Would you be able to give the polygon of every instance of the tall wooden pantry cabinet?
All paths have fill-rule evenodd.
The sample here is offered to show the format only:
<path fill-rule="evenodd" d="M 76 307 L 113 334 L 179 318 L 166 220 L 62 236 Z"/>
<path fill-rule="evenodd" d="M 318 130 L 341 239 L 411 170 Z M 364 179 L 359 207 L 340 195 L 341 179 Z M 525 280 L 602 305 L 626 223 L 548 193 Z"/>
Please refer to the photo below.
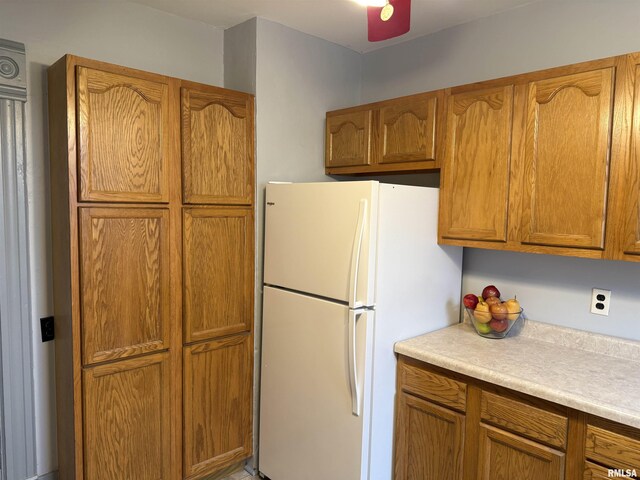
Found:
<path fill-rule="evenodd" d="M 252 455 L 253 294 L 254 244 L 254 149 L 253 96 L 67 55 L 49 69 L 49 113 L 50 135 L 59 471 L 61 480 L 154 480 L 201 479 Z"/>

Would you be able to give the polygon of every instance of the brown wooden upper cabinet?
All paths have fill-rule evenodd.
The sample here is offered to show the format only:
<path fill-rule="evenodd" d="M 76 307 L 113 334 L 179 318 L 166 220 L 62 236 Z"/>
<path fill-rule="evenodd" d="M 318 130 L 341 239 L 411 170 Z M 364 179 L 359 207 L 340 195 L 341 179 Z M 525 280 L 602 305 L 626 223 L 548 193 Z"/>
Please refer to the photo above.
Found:
<path fill-rule="evenodd" d="M 378 152 L 378 160 L 379 164 L 420 162 L 433 162 L 436 157 L 436 141 L 435 134 L 437 105 L 438 101 L 437 95 L 427 95 L 416 98 L 400 99 L 382 103 L 379 108 L 376 144 Z M 439 100 L 443 101 L 441 95 Z"/>
<path fill-rule="evenodd" d="M 632 261 L 640 261 L 640 53 L 625 56 L 617 74 L 615 110 L 611 157 L 611 176 L 610 197 L 607 227 L 607 247 L 609 258 Z"/>
<path fill-rule="evenodd" d="M 532 81 L 528 85 L 526 116 L 524 178 L 522 186 L 521 242 L 530 244 L 603 249 L 609 166 L 609 146 L 612 122 L 614 75 L 613 67 Z"/>
<path fill-rule="evenodd" d="M 446 135 L 446 152 L 442 168 L 439 222 L 439 242 L 453 245 L 599 258 L 613 258 L 614 234 L 610 232 L 611 210 L 633 209 L 633 195 L 612 195 L 620 205 L 610 206 L 610 172 L 622 167 L 612 166 L 611 148 L 619 144 L 622 135 L 615 132 L 629 126 L 620 118 L 620 103 L 625 102 L 630 124 L 632 93 L 626 101 L 616 81 L 625 57 L 615 57 L 453 88 L 448 93 L 448 117 Z M 636 206 L 635 220 L 627 213 L 627 245 L 639 226 Z M 626 168 L 636 172 L 638 161 L 634 159 Z M 636 199 L 640 197 L 639 188 L 628 184 L 626 188 L 635 189 Z M 621 171 L 620 183 L 627 182 Z M 630 74 L 628 83 L 635 83 Z"/>
<path fill-rule="evenodd" d="M 79 182 L 79 201 L 144 202 L 168 202 L 168 195 L 170 150 L 169 85 L 158 76 L 149 79 L 114 73 L 86 67 L 76 67 Z"/>
<path fill-rule="evenodd" d="M 252 209 L 233 207 L 217 207 L 213 208 L 185 208 L 183 219 L 183 228 L 184 328 L 184 342 L 189 343 L 200 340 L 204 340 L 249 330 L 253 321 L 252 283 L 253 271 L 253 218 Z"/>
<path fill-rule="evenodd" d="M 81 270 L 82 324 L 82 351 L 84 364 L 96 363 L 155 351 L 169 348 L 169 339 L 171 324 L 169 306 L 169 268 L 169 209 L 109 208 L 80 208 L 80 229 L 82 256 Z"/>
<path fill-rule="evenodd" d="M 253 200 L 253 101 L 251 96 L 237 92 L 202 85 L 183 82 L 181 90 L 183 184 L 184 203 L 217 204 L 251 204 Z"/>
<path fill-rule="evenodd" d="M 327 112 L 326 129 L 326 150 L 325 164 L 326 168 L 339 167 L 368 166 L 371 162 L 371 121 L 372 113 L 370 109 L 342 112 Z"/>
<path fill-rule="evenodd" d="M 508 194 L 512 138 L 513 84 L 498 87 L 454 93 L 448 96 L 448 106 L 445 159 L 441 175 L 440 234 L 443 238 L 506 242 L 507 228 Z"/>
<path fill-rule="evenodd" d="M 441 117 L 444 111 L 443 100 L 443 91 L 438 91 L 395 99 L 327 113 L 326 124 L 325 164 L 326 174 L 366 174 L 392 172 L 431 170 L 438 168 L 438 142 L 442 121 Z"/>

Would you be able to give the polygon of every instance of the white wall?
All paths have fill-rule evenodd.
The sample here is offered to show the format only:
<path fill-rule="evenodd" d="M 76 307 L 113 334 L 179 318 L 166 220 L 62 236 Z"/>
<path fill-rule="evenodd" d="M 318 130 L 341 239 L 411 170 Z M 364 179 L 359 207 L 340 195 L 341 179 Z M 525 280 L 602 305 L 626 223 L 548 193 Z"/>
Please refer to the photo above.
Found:
<path fill-rule="evenodd" d="M 25 43 L 28 63 L 27 147 L 31 276 L 32 293 L 35 406 L 37 473 L 43 474 L 56 469 L 55 426 L 54 343 L 40 343 L 39 317 L 53 315 L 51 267 L 48 148 L 46 105 L 46 68 L 67 53 L 220 86 L 223 82 L 223 32 L 203 23 L 187 20 L 146 7 L 128 3 L 64 3 L 0 2 L 0 37 Z"/>
<path fill-rule="evenodd" d="M 367 102 L 583 61 L 640 50 L 640 3 L 621 1 L 571 1 L 555 2 L 548 1 L 529 5 L 365 55 L 363 67 L 363 102 Z M 485 285 L 494 283 L 508 295 L 517 294 L 529 318 L 570 327 L 640 340 L 640 264 L 501 252 L 465 248 L 463 279 L 463 292 L 480 292 Z M 591 287 L 612 289 L 611 311 L 608 317 L 597 316 L 589 313 Z"/>

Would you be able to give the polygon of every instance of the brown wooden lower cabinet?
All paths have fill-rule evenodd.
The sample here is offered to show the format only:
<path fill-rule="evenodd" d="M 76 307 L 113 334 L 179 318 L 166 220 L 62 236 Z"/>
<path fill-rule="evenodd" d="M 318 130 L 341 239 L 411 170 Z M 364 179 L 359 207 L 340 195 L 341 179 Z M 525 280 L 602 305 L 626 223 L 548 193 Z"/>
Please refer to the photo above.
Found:
<path fill-rule="evenodd" d="M 251 455 L 252 447 L 251 427 L 252 423 L 252 366 L 251 359 L 253 342 L 250 334 L 246 333 L 184 347 L 184 477 L 190 479 L 200 479 L 230 464 L 239 462 Z"/>
<path fill-rule="evenodd" d="M 581 412 L 405 357 L 399 356 L 396 407 L 394 480 L 439 480 L 443 479 L 480 480 L 596 480 L 615 477 L 635 479 L 640 472 L 640 430 Z"/>
<path fill-rule="evenodd" d="M 398 433 L 396 437 L 398 452 L 403 452 L 396 458 L 395 471 L 395 478 L 399 480 L 412 479 L 423 479 L 462 480 L 462 466 L 465 416 L 461 414 L 403 392 L 399 395 L 398 404 L 397 429 Z"/>
<path fill-rule="evenodd" d="M 584 480 L 599 480 L 608 479 L 612 478 L 610 474 L 608 469 L 592 462 L 585 462 Z"/>
<path fill-rule="evenodd" d="M 84 393 L 84 450 L 91 453 L 85 456 L 85 480 L 135 479 L 140 480 L 170 480 L 171 444 L 171 374 L 169 366 L 170 356 L 165 352 L 83 369 Z"/>
<path fill-rule="evenodd" d="M 482 425 L 480 429 L 480 446 L 478 478 L 483 480 L 498 479 L 522 479 L 527 478 L 539 480 L 563 480 L 565 455 L 564 453 L 491 426 Z"/>

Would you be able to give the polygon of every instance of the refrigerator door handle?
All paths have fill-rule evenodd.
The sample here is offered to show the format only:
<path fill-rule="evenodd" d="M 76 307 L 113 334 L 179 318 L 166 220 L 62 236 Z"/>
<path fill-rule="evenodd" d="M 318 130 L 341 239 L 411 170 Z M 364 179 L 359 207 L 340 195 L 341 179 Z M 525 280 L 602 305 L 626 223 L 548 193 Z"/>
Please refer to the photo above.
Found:
<path fill-rule="evenodd" d="M 349 289 L 349 304 L 350 308 L 356 308 L 362 306 L 357 300 L 358 273 L 360 261 L 360 255 L 363 241 L 367 215 L 367 209 L 368 205 L 366 199 L 361 199 L 359 203 L 359 210 L 351 257 Z"/>
<path fill-rule="evenodd" d="M 352 405 L 352 413 L 356 416 L 360 416 L 360 393 L 357 372 L 357 345 L 356 326 L 358 318 L 365 312 L 362 310 L 349 310 L 349 323 L 348 327 L 349 331 L 348 348 L 349 377 L 349 381 L 351 393 Z"/>

